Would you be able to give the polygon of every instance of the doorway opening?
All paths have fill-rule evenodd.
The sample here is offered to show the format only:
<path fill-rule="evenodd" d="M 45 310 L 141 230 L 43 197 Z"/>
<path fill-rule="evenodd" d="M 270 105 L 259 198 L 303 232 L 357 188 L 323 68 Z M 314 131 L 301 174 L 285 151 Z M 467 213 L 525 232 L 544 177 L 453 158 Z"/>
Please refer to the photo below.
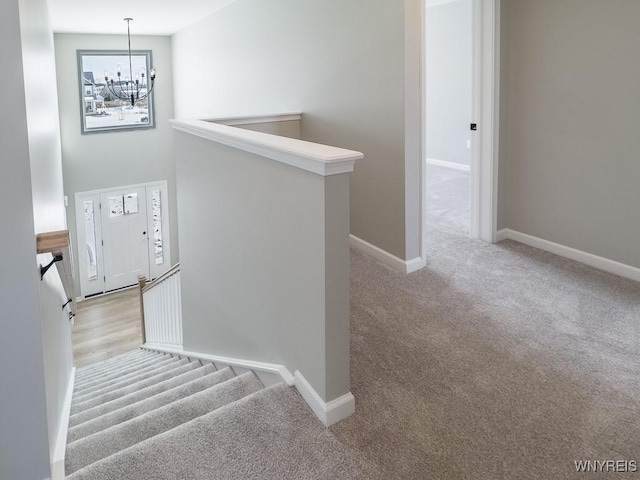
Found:
<path fill-rule="evenodd" d="M 501 0 L 471 0 L 471 40 L 472 61 L 471 122 L 460 120 L 460 129 L 469 129 L 471 143 L 470 148 L 471 161 L 469 167 L 468 236 L 491 243 L 497 240 L 499 133 L 500 117 L 500 34 Z M 428 31 L 427 25 L 428 17 L 439 7 L 455 4 L 461 0 L 419 0 L 412 11 L 419 17 L 406 17 L 408 28 L 406 55 L 409 60 L 419 66 L 415 71 L 407 70 L 406 117 L 411 128 L 407 132 L 408 145 L 412 147 L 406 155 L 406 197 L 408 206 L 406 230 L 407 246 L 407 273 L 424 267 L 427 263 L 428 245 L 436 236 L 436 229 L 429 228 L 427 211 L 427 157 L 433 160 L 440 160 L 428 149 L 427 130 L 434 126 L 426 102 L 428 77 L 432 68 L 426 55 Z M 460 178 L 455 169 L 449 168 L 448 175 Z M 431 161 L 430 167 L 444 166 Z M 463 143 L 464 147 L 468 146 L 468 138 Z M 465 216 L 464 210 L 456 210 Z M 438 180 L 432 175 L 429 180 Z"/>
<path fill-rule="evenodd" d="M 425 73 L 425 163 L 424 174 L 426 178 L 425 232 L 427 236 L 435 230 L 468 236 L 472 234 L 472 217 L 474 210 L 472 188 L 476 171 L 473 162 L 476 145 L 473 136 L 474 97 L 477 93 L 474 74 L 474 0 L 426 0 L 424 39 Z"/>

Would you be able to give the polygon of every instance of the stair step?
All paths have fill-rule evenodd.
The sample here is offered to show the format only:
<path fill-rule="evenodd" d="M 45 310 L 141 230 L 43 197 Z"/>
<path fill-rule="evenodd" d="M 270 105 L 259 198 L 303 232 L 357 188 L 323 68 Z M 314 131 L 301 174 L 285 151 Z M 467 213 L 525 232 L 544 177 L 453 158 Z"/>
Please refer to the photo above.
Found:
<path fill-rule="evenodd" d="M 132 384 L 148 376 L 152 376 L 166 367 L 176 365 L 180 363 L 181 359 L 176 356 L 161 360 L 154 364 L 125 375 L 112 377 L 103 382 L 99 382 L 82 390 L 75 393 L 73 405 L 81 402 L 87 399 L 92 395 L 96 395 L 101 392 L 106 393 L 107 391 Z"/>
<path fill-rule="evenodd" d="M 345 479 L 362 478 L 355 462 L 329 430 L 320 424 L 294 389 L 285 385 L 278 385 L 258 392 L 161 434 L 139 443 L 81 469 L 70 475 L 67 480 L 109 480 L 114 478 L 168 480 L 187 478 L 191 480 L 227 479 L 273 479 L 298 478 L 307 480 L 336 478 Z"/>
<path fill-rule="evenodd" d="M 96 372 L 103 371 L 128 362 L 129 363 L 153 354 L 154 353 L 142 349 L 138 349 L 133 351 L 108 359 L 97 362 L 92 364 L 77 368 L 76 373 L 76 377 L 79 381 L 85 378 L 85 377 L 96 373 Z"/>
<path fill-rule="evenodd" d="M 138 443 L 167 431 L 263 389 L 263 385 L 253 373 L 249 372 L 182 399 L 156 409 L 130 420 L 71 443 L 67 447 L 67 454 L 65 471 L 69 474 Z"/>
<path fill-rule="evenodd" d="M 139 359 L 136 361 L 115 366 L 111 369 L 107 369 L 94 374 L 82 381 L 77 383 L 74 387 L 74 392 L 80 391 L 96 382 L 102 381 L 115 375 L 125 375 L 135 371 L 140 368 L 144 368 L 166 359 L 173 358 L 172 355 L 164 354 L 162 355 L 155 355 Z"/>
<path fill-rule="evenodd" d="M 67 440 L 70 443 L 105 429 L 132 419 L 152 410 L 189 396 L 235 377 L 231 368 L 227 367 L 214 372 L 141 401 L 129 405 L 69 429 Z"/>
<path fill-rule="evenodd" d="M 127 406 L 128 405 L 146 399 L 170 389 L 206 375 L 215 372 L 217 368 L 212 364 L 208 364 L 194 370 L 186 372 L 164 381 L 133 392 L 118 398 L 70 416 L 69 426 L 73 427 L 85 422 Z"/>
<path fill-rule="evenodd" d="M 201 367 L 202 365 L 199 361 L 191 362 L 186 358 L 180 360 L 174 364 L 171 364 L 158 371 L 153 375 L 145 378 L 134 384 L 115 389 L 108 392 L 96 395 L 80 403 L 76 404 L 71 407 L 71 415 L 79 413 L 83 411 L 113 400 L 136 391 L 153 385 L 162 382 L 182 373 Z"/>

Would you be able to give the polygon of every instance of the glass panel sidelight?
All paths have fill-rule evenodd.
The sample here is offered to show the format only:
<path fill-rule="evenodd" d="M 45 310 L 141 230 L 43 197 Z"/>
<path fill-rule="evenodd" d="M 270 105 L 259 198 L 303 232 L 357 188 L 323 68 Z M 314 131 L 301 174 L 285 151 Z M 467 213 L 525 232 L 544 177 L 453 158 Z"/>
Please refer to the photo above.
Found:
<path fill-rule="evenodd" d="M 89 280 L 95 280 L 98 278 L 97 271 L 97 258 L 96 235 L 95 221 L 94 204 L 93 200 L 83 201 L 86 238 L 86 248 L 88 260 L 87 275 Z"/>
<path fill-rule="evenodd" d="M 162 226 L 161 194 L 161 190 L 154 190 L 151 192 L 152 202 L 153 225 L 154 233 L 153 239 L 154 243 L 154 256 L 156 265 L 161 265 L 164 261 L 163 249 Z"/>

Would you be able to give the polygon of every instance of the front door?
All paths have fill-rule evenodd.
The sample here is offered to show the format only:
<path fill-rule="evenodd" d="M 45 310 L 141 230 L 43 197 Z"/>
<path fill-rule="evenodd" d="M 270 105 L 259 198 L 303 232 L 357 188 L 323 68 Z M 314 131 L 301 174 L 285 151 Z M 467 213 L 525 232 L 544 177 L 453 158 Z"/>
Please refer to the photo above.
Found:
<path fill-rule="evenodd" d="M 146 192 L 144 187 L 140 187 L 100 193 L 102 229 L 102 247 L 104 254 L 104 273 L 105 291 L 112 290 L 136 284 L 138 275 L 143 275 L 149 279 L 149 254 Z"/>

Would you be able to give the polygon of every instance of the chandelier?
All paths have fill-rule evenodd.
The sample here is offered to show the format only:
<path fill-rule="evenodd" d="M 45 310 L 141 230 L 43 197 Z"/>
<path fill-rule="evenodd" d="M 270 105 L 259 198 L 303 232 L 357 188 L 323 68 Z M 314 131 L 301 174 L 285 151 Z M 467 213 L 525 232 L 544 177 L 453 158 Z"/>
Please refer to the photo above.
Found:
<path fill-rule="evenodd" d="M 130 27 L 130 22 L 134 19 L 130 18 L 125 18 L 127 25 L 128 49 L 129 75 L 122 77 L 121 65 L 117 64 L 117 80 L 114 80 L 113 76 L 109 77 L 109 72 L 105 70 L 104 75 L 106 85 L 109 91 L 114 97 L 124 101 L 129 101 L 132 107 L 138 102 L 148 99 L 153 89 L 156 76 L 155 68 L 151 68 L 149 73 L 150 85 L 145 85 L 146 70 L 144 66 L 134 77 L 133 73 L 131 48 Z"/>

